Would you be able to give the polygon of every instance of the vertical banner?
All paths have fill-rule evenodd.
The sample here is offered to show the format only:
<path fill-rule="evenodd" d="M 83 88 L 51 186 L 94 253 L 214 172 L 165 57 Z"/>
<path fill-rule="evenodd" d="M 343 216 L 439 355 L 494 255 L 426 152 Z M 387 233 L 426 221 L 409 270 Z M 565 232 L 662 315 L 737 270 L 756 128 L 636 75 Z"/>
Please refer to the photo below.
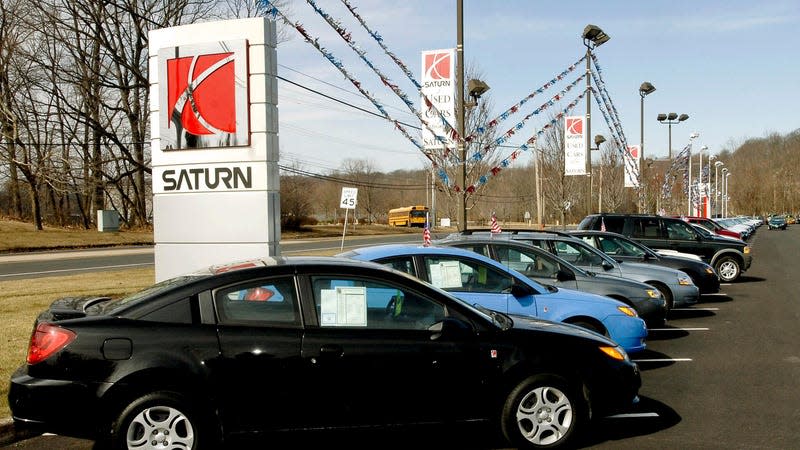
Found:
<path fill-rule="evenodd" d="M 634 145 L 632 146 L 628 146 L 624 156 L 623 164 L 625 176 L 624 181 L 624 187 L 629 187 L 638 188 L 640 182 L 639 178 L 640 168 L 640 145 Z"/>
<path fill-rule="evenodd" d="M 428 127 L 422 126 L 422 137 L 424 149 L 443 149 L 444 145 L 439 138 L 445 139 L 447 146 L 451 147 L 455 144 L 446 131 L 446 127 L 442 120 L 447 120 L 452 126 L 455 116 L 455 90 L 456 86 L 455 71 L 455 49 L 422 51 L 422 57 L 421 96 L 421 105 L 420 110 L 428 123 Z M 426 105 L 425 96 L 435 108 L 430 108 Z"/>
<path fill-rule="evenodd" d="M 565 175 L 569 176 L 574 175 L 587 175 L 586 158 L 587 151 L 584 126 L 585 122 L 585 116 L 567 116 L 565 119 L 564 134 L 565 168 Z"/>

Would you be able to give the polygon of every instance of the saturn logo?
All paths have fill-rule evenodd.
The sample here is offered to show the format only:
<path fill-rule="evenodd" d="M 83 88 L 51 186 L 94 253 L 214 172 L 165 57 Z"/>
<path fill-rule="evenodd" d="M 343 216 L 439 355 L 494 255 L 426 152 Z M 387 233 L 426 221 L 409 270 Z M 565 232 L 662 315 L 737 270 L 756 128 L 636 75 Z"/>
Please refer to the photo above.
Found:
<path fill-rule="evenodd" d="M 249 139 L 247 75 L 247 45 L 245 40 L 239 40 L 171 47 L 159 50 L 160 69 L 159 80 L 161 89 L 160 128 L 161 148 L 165 150 L 224 147 L 248 145 Z"/>
<path fill-rule="evenodd" d="M 213 54 L 173 59 L 167 62 L 169 95 L 168 102 L 172 122 L 180 126 L 187 132 L 196 135 L 206 135 L 236 132 L 234 88 L 234 57 L 232 53 Z"/>
<path fill-rule="evenodd" d="M 566 118 L 566 124 L 567 134 L 574 135 L 579 135 L 583 134 L 583 118 Z"/>
<path fill-rule="evenodd" d="M 451 66 L 451 57 L 450 53 L 432 53 L 425 55 L 425 78 L 432 80 L 446 80 L 451 78 L 450 68 Z"/>

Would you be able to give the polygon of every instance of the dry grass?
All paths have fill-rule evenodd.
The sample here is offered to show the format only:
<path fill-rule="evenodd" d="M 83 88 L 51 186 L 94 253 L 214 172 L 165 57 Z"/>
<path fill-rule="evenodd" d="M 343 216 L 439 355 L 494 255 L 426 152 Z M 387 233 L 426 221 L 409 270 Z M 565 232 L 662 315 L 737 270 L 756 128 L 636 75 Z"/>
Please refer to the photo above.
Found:
<path fill-rule="evenodd" d="M 0 281 L 0 315 L 3 319 L 0 329 L 0 342 L 3 346 L 0 355 L 0 418 L 10 416 L 7 399 L 10 376 L 16 368 L 25 362 L 29 338 L 34 320 L 39 313 L 44 310 L 57 298 L 65 296 L 84 295 L 96 295 L 119 296 L 142 289 L 154 283 L 154 268 L 145 268 L 111 272 L 99 272 L 68 276 L 41 278 L 29 280 Z"/>
<path fill-rule="evenodd" d="M 148 245 L 153 244 L 153 234 L 151 230 L 110 232 L 100 232 L 96 230 L 68 229 L 48 227 L 38 232 L 32 224 L 28 223 L 6 220 L 0 220 L 0 253 L 32 251 L 37 250 L 50 250 L 108 246 L 135 245 Z"/>

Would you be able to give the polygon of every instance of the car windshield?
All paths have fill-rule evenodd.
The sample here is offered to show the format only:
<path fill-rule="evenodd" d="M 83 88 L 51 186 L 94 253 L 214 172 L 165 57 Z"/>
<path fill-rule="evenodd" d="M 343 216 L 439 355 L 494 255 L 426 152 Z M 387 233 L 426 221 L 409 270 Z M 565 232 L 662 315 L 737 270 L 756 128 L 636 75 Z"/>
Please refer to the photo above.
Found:
<path fill-rule="evenodd" d="M 612 255 L 643 257 L 648 255 L 651 256 L 656 256 L 653 251 L 641 244 L 621 238 L 612 236 L 599 236 L 600 245 L 603 252 Z"/>

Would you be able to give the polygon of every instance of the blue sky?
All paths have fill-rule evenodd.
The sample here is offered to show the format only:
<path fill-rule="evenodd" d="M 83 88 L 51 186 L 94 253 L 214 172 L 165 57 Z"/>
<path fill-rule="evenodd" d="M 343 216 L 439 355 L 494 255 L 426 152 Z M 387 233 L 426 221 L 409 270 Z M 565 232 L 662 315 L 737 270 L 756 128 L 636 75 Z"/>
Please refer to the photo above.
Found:
<path fill-rule="evenodd" d="M 746 139 L 763 137 L 770 133 L 784 134 L 800 128 L 797 106 L 800 102 L 800 35 L 800 2 L 787 0 L 754 2 L 737 0 L 649 2 L 635 1 L 563 1 L 559 2 L 464 0 L 464 53 L 467 66 L 474 66 L 491 89 L 487 95 L 497 116 L 578 60 L 586 52 L 580 35 L 587 24 L 599 25 L 612 39 L 595 50 L 606 88 L 616 108 L 629 145 L 640 143 L 640 98 L 637 90 L 643 81 L 649 81 L 658 89 L 644 100 L 645 155 L 667 157 L 670 127 L 655 120 L 658 113 L 687 113 L 690 119 L 672 127 L 673 155 L 688 142 L 691 132 L 701 133 L 694 147 L 707 146 L 711 153 L 732 149 Z M 281 163 L 320 173 L 339 168 L 345 159 L 366 159 L 379 171 L 425 168 L 426 159 L 391 123 L 326 99 L 279 80 L 279 114 Z M 407 65 L 416 78 L 420 79 L 420 55 L 421 51 L 456 47 L 456 0 L 349 0 L 369 26 L 383 37 L 385 45 Z M 289 39 L 278 46 L 278 76 L 374 112 L 375 108 L 345 77 L 292 28 L 284 29 Z M 416 119 L 390 90 L 380 85 L 379 80 L 304 0 L 289 0 L 289 6 L 281 11 L 300 24 L 385 106 L 392 118 L 419 125 Z M 315 0 L 318 6 L 341 21 L 370 61 L 402 88 L 418 107 L 418 95 L 413 86 L 338 0 Z M 566 85 L 560 84 L 531 100 L 522 111 L 499 127 L 503 132 Z M 546 122 L 530 122 L 507 144 L 519 146 Z M 592 134 L 610 134 L 593 100 Z M 583 100 L 573 112 L 582 115 L 586 108 Z M 566 78 L 566 84 L 576 78 L 583 68 Z M 514 164 L 522 165 L 528 162 L 524 157 Z"/>

